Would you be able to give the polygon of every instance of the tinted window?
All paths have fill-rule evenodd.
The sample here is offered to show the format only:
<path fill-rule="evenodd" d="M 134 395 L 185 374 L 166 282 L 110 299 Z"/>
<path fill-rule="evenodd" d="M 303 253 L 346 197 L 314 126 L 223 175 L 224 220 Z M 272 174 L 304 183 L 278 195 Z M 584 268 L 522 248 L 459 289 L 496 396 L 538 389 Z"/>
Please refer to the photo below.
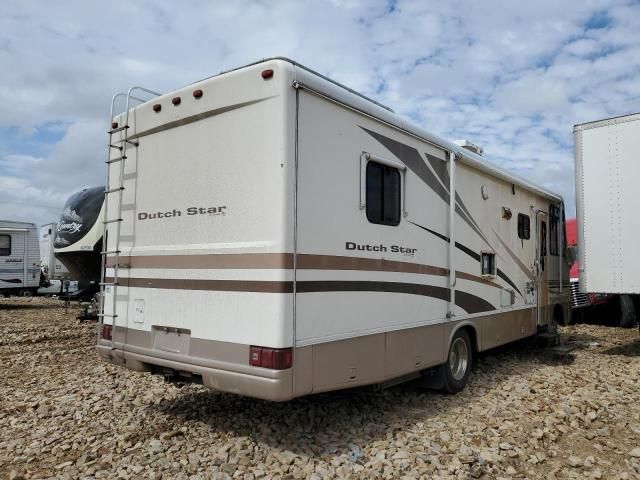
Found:
<path fill-rule="evenodd" d="M 400 189 L 400 174 L 398 169 L 370 161 L 367 165 L 366 170 L 366 211 L 367 219 L 372 223 L 396 226 L 400 221 L 401 200 Z"/>
<path fill-rule="evenodd" d="M 521 239 L 530 239 L 530 216 L 519 213 L 518 216 L 518 237 Z"/>
<path fill-rule="evenodd" d="M 0 256 L 9 256 L 11 253 L 11 236 L 9 235 L 3 234 L 1 235 L 0 236 Z"/>
<path fill-rule="evenodd" d="M 560 212 L 560 208 L 557 206 L 551 206 L 549 210 L 550 223 L 549 228 L 550 232 L 549 247 L 549 253 L 554 256 L 557 256 L 559 253 L 559 234 Z"/>

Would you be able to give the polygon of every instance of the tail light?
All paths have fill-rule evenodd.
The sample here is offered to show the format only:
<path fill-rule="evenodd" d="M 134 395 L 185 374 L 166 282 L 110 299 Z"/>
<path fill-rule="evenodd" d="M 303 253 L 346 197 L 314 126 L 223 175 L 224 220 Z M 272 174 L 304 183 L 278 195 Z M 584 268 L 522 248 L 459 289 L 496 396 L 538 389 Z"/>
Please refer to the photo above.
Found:
<path fill-rule="evenodd" d="M 250 365 L 253 366 L 281 370 L 291 368 L 292 364 L 292 348 L 272 348 L 257 346 L 250 346 Z"/>
<path fill-rule="evenodd" d="M 105 339 L 106 340 L 112 340 L 112 325 L 104 324 L 101 327 L 101 338 Z"/>

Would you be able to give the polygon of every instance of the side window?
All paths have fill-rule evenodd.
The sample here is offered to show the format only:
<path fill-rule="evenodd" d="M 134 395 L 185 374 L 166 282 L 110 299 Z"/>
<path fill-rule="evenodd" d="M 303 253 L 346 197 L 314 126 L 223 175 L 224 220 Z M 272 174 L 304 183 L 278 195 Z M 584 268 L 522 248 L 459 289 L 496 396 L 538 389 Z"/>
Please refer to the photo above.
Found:
<path fill-rule="evenodd" d="M 560 212 L 560 207 L 552 205 L 549 210 L 550 227 L 549 251 L 550 255 L 557 256 L 559 255 L 559 234 Z"/>
<path fill-rule="evenodd" d="M 394 226 L 398 225 L 400 221 L 401 201 L 401 182 L 400 173 L 398 169 L 372 161 L 368 161 L 366 168 L 366 216 L 370 223 L 380 224 Z"/>
<path fill-rule="evenodd" d="M 517 225 L 518 231 L 518 237 L 521 239 L 530 239 L 530 216 L 520 213 L 518 215 L 518 221 Z"/>
<path fill-rule="evenodd" d="M 495 276 L 496 272 L 495 253 L 483 252 L 481 254 L 481 274 L 484 276 Z"/>
<path fill-rule="evenodd" d="M 0 236 L 0 256 L 9 256 L 11 253 L 11 236 L 9 235 L 3 234 L 1 235 Z"/>

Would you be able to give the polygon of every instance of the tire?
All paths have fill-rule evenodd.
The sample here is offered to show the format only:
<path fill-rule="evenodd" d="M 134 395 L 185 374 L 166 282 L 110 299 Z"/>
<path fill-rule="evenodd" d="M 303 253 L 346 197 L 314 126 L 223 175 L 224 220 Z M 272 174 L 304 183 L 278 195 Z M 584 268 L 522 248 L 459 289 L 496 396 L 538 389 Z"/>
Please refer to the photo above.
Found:
<path fill-rule="evenodd" d="M 456 332 L 449 347 L 447 360 L 444 364 L 440 366 L 440 375 L 442 382 L 444 391 L 451 394 L 457 393 L 463 390 L 467 383 L 470 376 L 473 358 L 473 351 L 469 335 L 466 330 L 462 329 Z"/>
<path fill-rule="evenodd" d="M 619 305 L 620 311 L 619 322 L 619 326 L 623 328 L 629 328 L 634 327 L 637 323 L 636 315 L 636 311 L 634 303 L 632 299 L 629 295 L 619 295 Z"/>

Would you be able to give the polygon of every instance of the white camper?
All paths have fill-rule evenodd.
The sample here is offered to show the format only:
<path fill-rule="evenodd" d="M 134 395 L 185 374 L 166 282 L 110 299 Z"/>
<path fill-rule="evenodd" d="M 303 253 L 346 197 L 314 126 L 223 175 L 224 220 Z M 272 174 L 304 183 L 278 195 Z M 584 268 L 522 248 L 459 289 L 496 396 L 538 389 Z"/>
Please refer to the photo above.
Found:
<path fill-rule="evenodd" d="M 56 223 L 41 225 L 39 233 L 39 239 L 40 255 L 42 271 L 48 275 L 49 279 L 64 279 L 69 278 L 69 271 L 55 256 L 55 250 L 54 245 L 56 237 Z"/>
<path fill-rule="evenodd" d="M 467 382 L 474 353 L 547 330 L 568 317 L 568 275 L 564 246 L 562 197 L 495 167 L 475 153 L 411 125 L 389 109 L 290 60 L 271 59 L 215 76 L 134 106 L 135 99 L 152 92 L 136 87 L 114 99 L 126 103 L 124 113 L 111 116 L 105 210 L 105 278 L 98 351 L 105 360 L 136 370 L 154 372 L 185 381 L 199 381 L 214 389 L 273 400 L 285 400 L 312 393 L 413 378 L 436 366 L 447 391 L 458 392 Z"/>
<path fill-rule="evenodd" d="M 14 221 L 0 220 L 0 294 L 8 295 L 12 294 L 30 296 L 36 294 L 40 281 L 40 259 L 38 233 L 36 225 L 32 223 Z"/>

